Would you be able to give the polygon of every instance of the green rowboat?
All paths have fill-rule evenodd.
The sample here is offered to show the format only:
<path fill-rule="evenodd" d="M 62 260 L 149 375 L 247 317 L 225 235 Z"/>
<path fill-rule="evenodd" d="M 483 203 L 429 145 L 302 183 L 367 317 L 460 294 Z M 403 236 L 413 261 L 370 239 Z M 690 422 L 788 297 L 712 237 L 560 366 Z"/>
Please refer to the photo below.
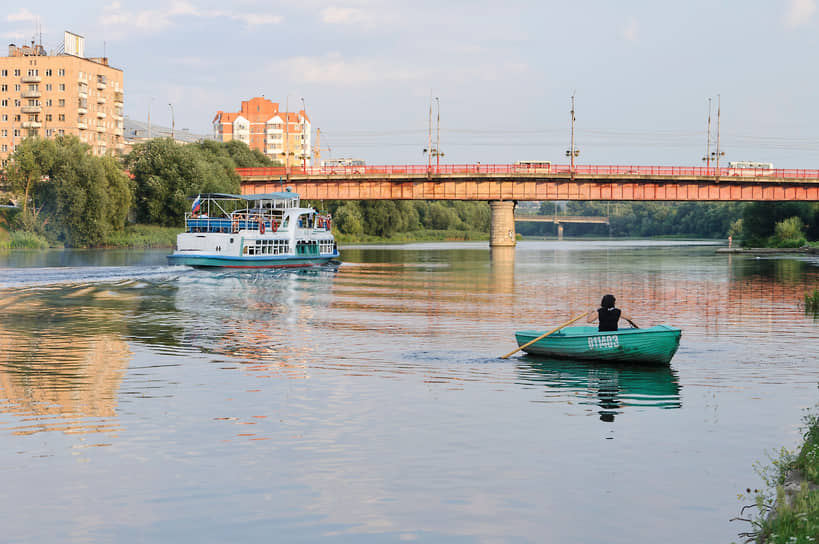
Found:
<path fill-rule="evenodd" d="M 649 328 L 628 328 L 610 332 L 599 332 L 595 326 L 566 327 L 522 349 L 529 354 L 556 358 L 624 363 L 668 364 L 678 349 L 681 335 L 681 329 L 662 325 Z M 522 346 L 543 334 L 543 331 L 524 330 L 515 332 L 518 345 Z"/>

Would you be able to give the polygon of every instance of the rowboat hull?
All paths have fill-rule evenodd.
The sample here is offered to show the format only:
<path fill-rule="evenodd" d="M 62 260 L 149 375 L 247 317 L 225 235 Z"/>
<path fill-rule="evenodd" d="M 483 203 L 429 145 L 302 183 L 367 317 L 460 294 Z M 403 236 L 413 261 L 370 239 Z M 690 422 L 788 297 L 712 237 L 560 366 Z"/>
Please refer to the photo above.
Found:
<path fill-rule="evenodd" d="M 678 349 L 681 335 L 680 329 L 663 325 L 642 329 L 627 328 L 612 332 L 598 332 L 597 327 L 566 327 L 522 349 L 529 354 L 556 358 L 623 363 L 656 364 L 668 364 Z M 545 333 L 544 331 L 525 330 L 516 332 L 516 339 L 520 347 Z"/>

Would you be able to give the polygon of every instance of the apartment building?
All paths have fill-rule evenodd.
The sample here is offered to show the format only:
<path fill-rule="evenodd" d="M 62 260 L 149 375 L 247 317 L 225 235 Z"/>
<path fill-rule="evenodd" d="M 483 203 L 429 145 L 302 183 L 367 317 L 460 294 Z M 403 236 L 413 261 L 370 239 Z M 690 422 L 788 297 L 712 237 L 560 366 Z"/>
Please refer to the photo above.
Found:
<path fill-rule="evenodd" d="M 267 156 L 289 166 L 311 166 L 311 123 L 304 110 L 296 111 L 282 111 L 279 104 L 261 97 L 255 97 L 247 101 L 242 101 L 240 112 L 228 112 L 218 111 L 213 120 L 214 136 L 219 141 L 239 140 L 245 143 L 252 149 L 259 150 Z"/>
<path fill-rule="evenodd" d="M 122 70 L 110 66 L 107 57 L 84 58 L 84 38 L 66 31 L 64 45 L 58 53 L 49 53 L 40 45 L 8 46 L 8 57 L 0 57 L 0 164 L 5 165 L 15 146 L 26 137 L 41 137 L 50 138 L 60 135 L 74 135 L 89 145 L 96 155 L 121 152 L 123 148 L 123 109 L 124 91 Z"/>

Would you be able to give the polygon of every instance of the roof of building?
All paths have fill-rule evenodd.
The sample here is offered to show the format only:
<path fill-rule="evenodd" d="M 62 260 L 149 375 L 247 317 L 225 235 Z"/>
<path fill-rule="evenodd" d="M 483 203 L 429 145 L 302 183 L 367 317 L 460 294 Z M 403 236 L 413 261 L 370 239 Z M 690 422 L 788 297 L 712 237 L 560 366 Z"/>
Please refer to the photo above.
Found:
<path fill-rule="evenodd" d="M 210 135 L 205 135 L 192 133 L 187 128 L 171 130 L 171 128 L 152 123 L 149 130 L 148 123 L 132 119 L 126 116 L 123 122 L 124 129 L 123 136 L 126 141 L 137 141 L 155 138 L 171 137 L 172 131 L 174 140 L 185 143 L 192 143 L 208 139 L 215 139 Z"/>

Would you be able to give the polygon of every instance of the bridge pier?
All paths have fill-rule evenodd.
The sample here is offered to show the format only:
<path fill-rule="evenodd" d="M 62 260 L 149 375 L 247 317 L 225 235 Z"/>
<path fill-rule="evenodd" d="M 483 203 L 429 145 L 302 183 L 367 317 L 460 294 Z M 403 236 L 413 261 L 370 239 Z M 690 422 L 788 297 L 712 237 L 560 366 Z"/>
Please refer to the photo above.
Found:
<path fill-rule="evenodd" d="M 490 247 L 514 247 L 516 244 L 514 211 L 515 205 L 515 201 L 490 201 L 491 216 L 490 235 Z"/>
<path fill-rule="evenodd" d="M 563 236 L 564 228 L 562 223 L 558 223 L 557 225 L 558 237 L 558 241 L 562 241 L 563 240 Z"/>

